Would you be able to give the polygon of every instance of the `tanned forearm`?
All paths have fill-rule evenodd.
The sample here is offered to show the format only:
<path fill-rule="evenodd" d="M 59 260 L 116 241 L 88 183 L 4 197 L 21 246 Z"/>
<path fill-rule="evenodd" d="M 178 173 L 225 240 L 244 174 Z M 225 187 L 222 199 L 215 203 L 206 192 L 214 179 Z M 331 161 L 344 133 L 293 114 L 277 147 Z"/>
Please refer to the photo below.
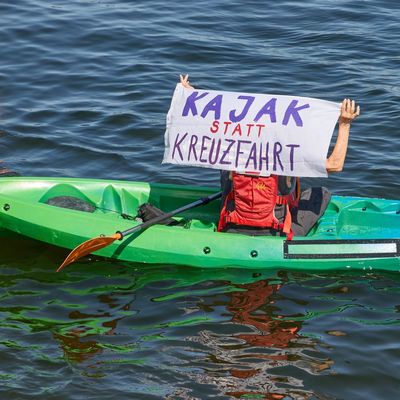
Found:
<path fill-rule="evenodd" d="M 326 168 L 328 172 L 339 172 L 343 170 L 344 163 L 346 158 L 351 123 L 360 113 L 360 107 L 355 105 L 355 102 L 348 99 L 344 99 L 341 106 L 341 112 L 339 120 L 338 134 L 336 142 L 333 150 L 326 162 Z"/>

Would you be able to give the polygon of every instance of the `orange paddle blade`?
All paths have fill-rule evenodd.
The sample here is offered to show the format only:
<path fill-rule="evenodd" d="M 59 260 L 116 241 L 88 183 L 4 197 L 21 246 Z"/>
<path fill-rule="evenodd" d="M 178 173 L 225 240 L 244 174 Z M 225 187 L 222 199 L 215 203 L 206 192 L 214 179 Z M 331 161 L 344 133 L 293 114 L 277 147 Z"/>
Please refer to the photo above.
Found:
<path fill-rule="evenodd" d="M 117 233 L 110 236 L 103 236 L 90 239 L 82 243 L 72 250 L 64 261 L 57 270 L 56 272 L 61 271 L 65 267 L 74 262 L 80 258 L 84 256 L 92 253 L 111 244 L 116 240 L 121 239 L 121 233 Z"/>

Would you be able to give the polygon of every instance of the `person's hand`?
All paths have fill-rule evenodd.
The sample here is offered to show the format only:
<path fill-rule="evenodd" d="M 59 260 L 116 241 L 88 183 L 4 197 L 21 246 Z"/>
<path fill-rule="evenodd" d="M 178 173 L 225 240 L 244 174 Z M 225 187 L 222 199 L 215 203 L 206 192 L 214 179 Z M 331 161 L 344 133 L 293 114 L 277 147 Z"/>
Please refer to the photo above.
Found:
<path fill-rule="evenodd" d="M 339 119 L 339 124 L 345 124 L 350 125 L 355 118 L 357 118 L 360 114 L 360 105 L 356 106 L 355 101 L 353 100 L 348 99 L 344 99 L 342 103 L 341 104 L 341 111 Z"/>
<path fill-rule="evenodd" d="M 190 89 L 194 89 L 190 84 L 188 78 L 189 80 L 189 76 L 188 74 L 184 75 L 186 76 L 180 75 L 180 82 L 185 88 Z"/>

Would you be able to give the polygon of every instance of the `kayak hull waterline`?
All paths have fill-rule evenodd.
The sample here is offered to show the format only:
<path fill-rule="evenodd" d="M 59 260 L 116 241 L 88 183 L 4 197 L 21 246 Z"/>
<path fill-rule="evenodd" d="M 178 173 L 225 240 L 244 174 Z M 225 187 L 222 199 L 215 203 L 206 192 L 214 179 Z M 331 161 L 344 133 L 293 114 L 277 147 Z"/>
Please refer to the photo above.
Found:
<path fill-rule="evenodd" d="M 255 236 L 215 232 L 221 201 L 216 200 L 206 205 L 195 208 L 175 217 L 180 223 L 174 226 L 155 225 L 104 248 L 94 253 L 102 256 L 130 262 L 185 265 L 204 268 L 235 267 L 255 269 L 280 268 L 322 270 L 354 268 L 400 271 L 400 201 L 355 197 L 333 196 L 324 215 L 313 228 L 307 237 L 296 237 L 290 242 L 283 237 Z M 166 212 L 173 210 L 216 192 L 216 188 L 137 182 L 86 179 L 58 178 L 11 177 L 0 179 L 0 228 L 71 250 L 86 240 L 102 235 L 108 235 L 131 228 L 140 222 L 125 217 L 136 215 L 139 205 L 148 202 Z M 58 207 L 46 203 L 52 199 L 61 196 L 69 196 L 80 199 L 91 205 L 95 212 L 88 212 Z"/>

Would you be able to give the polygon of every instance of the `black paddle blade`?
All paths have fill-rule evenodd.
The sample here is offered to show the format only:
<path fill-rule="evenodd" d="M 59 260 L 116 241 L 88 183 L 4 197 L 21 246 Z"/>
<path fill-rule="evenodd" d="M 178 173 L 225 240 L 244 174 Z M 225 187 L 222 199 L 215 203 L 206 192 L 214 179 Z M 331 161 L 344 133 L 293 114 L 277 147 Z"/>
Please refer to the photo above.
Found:
<path fill-rule="evenodd" d="M 56 272 L 60 272 L 64 268 L 75 261 L 84 256 L 92 253 L 111 244 L 116 240 L 121 239 L 121 234 L 117 233 L 115 235 L 109 236 L 95 237 L 97 238 L 90 239 L 82 243 L 73 249 L 64 261 L 57 270 Z"/>

